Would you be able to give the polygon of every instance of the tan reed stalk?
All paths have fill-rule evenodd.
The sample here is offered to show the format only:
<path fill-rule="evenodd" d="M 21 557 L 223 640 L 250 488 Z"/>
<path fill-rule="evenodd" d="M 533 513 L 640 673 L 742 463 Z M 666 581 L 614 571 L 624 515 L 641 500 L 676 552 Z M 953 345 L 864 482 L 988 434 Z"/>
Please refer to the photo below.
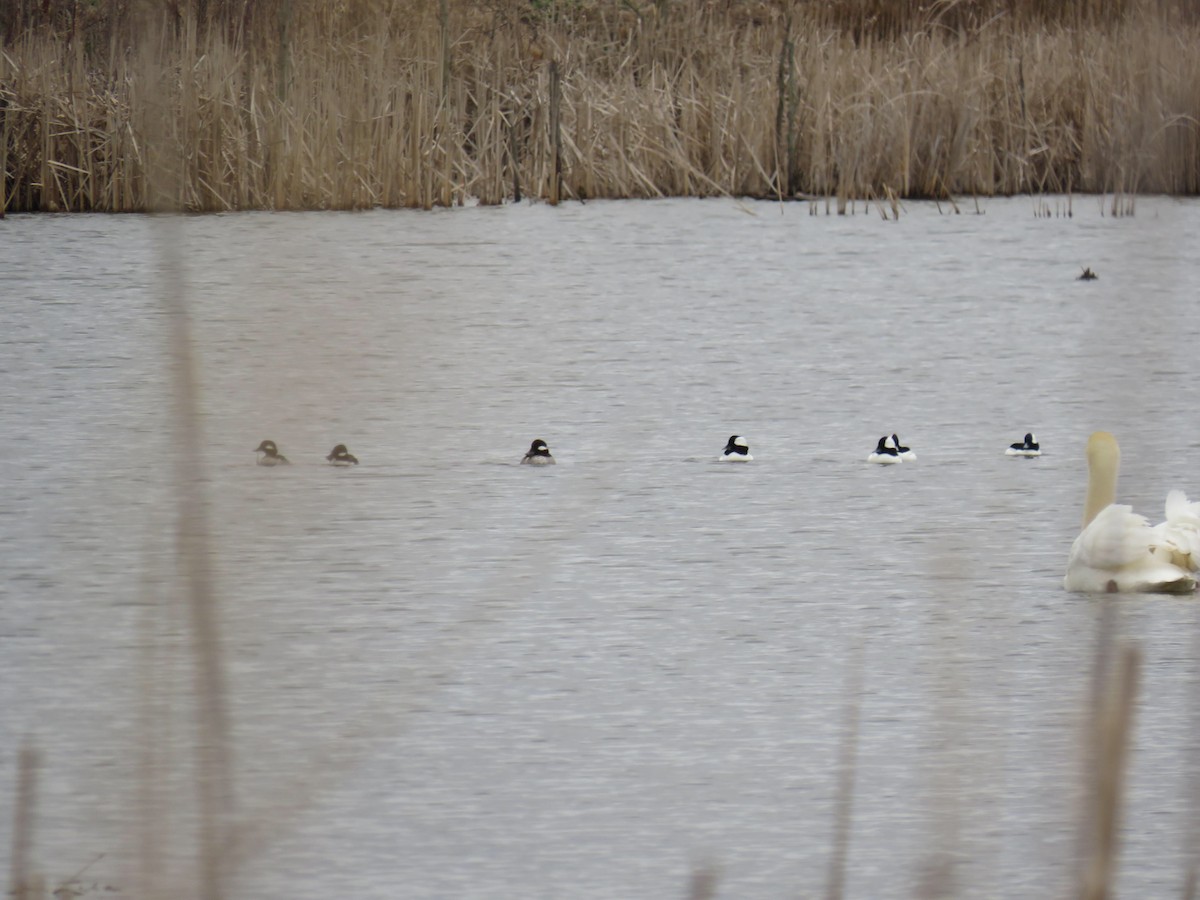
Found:
<path fill-rule="evenodd" d="M 228 719 L 217 600 L 212 577 L 207 523 L 200 483 L 201 461 L 195 448 L 199 448 L 195 378 L 185 308 L 176 294 L 171 301 L 172 331 L 172 354 L 176 367 L 174 393 L 178 411 L 176 454 L 179 461 L 180 553 L 187 587 L 189 622 L 196 690 L 196 747 L 201 819 L 200 842 L 201 897 L 217 900 L 224 896 L 227 873 L 223 836 L 232 823 L 233 809 L 232 746 Z M 168 272 L 176 286 L 182 283 L 178 248 L 167 251 Z"/>
<path fill-rule="evenodd" d="M 843 705 L 842 740 L 839 748 L 837 788 L 832 843 L 825 894 L 826 900 L 840 900 L 844 896 L 846 870 L 852 821 L 854 788 L 857 772 L 857 758 L 863 688 L 865 673 L 865 650 L 861 637 L 856 642 L 847 658 L 845 695 Z"/>
<path fill-rule="evenodd" d="M 562 100 L 560 71 L 556 61 L 551 61 L 549 68 L 549 97 L 548 102 L 549 136 L 551 147 L 549 201 L 551 205 L 556 205 L 560 202 L 562 191 L 562 147 L 561 116 Z"/>
<path fill-rule="evenodd" d="M 1186 793 L 1188 805 L 1187 825 L 1181 837 L 1185 867 L 1182 894 L 1183 900 L 1195 900 L 1200 894 L 1200 772 L 1194 766 L 1189 769 L 1186 784 Z M 1200 687 L 1193 683 L 1191 702 L 1191 737 L 1193 748 L 1200 740 Z M 1200 651 L 1200 632 L 1193 632 L 1191 643 L 1194 659 Z"/>
<path fill-rule="evenodd" d="M 7 187 L 8 175 L 8 159 L 10 140 L 10 119 L 8 109 L 10 102 L 8 95 L 0 90 L 0 219 L 4 218 L 8 205 L 8 191 Z"/>
<path fill-rule="evenodd" d="M 178 556 L 184 581 L 195 700 L 195 747 L 199 813 L 199 894 L 206 900 L 219 900 L 225 895 L 228 869 L 223 837 L 233 825 L 233 763 L 219 621 L 203 483 L 203 465 L 198 449 L 205 444 L 199 432 L 198 390 L 183 285 L 182 251 L 177 233 L 178 220 L 169 214 L 161 223 L 162 294 L 169 317 L 172 378 L 174 453 L 178 499 Z M 195 148 L 199 133 L 193 122 L 168 117 L 147 128 L 148 190 L 156 209 L 170 214 L 199 201 L 197 173 L 202 170 Z M 201 65 L 193 28 L 185 28 L 182 59 L 192 70 Z M 147 36 L 142 65 L 155 67 L 156 42 Z M 203 105 L 195 84 L 187 92 L 189 105 Z M 178 128 L 188 139 L 180 142 Z"/>
<path fill-rule="evenodd" d="M 148 900 L 173 896 L 179 886 L 170 886 L 167 848 L 170 844 L 174 823 L 168 773 L 174 764 L 172 749 L 177 743 L 172 712 L 174 696 L 171 686 L 178 681 L 176 667 L 179 656 L 164 635 L 186 633 L 178 609 L 165 598 L 156 596 L 153 584 L 170 582 L 159 573 L 154 579 L 148 567 L 142 577 L 141 614 L 138 618 L 138 704 L 136 750 L 138 779 L 136 793 L 136 865 L 131 886 L 133 895 Z"/>
<path fill-rule="evenodd" d="M 687 891 L 687 900 L 713 900 L 717 895 L 717 890 L 719 883 L 719 874 L 714 866 L 706 865 L 692 870 Z"/>
<path fill-rule="evenodd" d="M 10 868 L 10 883 L 9 894 L 17 900 L 35 900 L 41 893 L 36 884 L 31 860 L 36 818 L 37 777 L 39 764 L 39 753 L 26 741 L 18 752 L 17 767 L 16 794 L 13 815 L 13 841 Z"/>
<path fill-rule="evenodd" d="M 1116 872 L 1125 774 L 1133 725 L 1133 712 L 1138 690 L 1141 656 L 1137 647 L 1116 644 L 1113 604 L 1108 600 L 1101 614 L 1092 687 L 1092 714 L 1088 727 L 1083 816 L 1080 838 L 1079 894 L 1082 900 L 1107 900 L 1111 895 Z"/>

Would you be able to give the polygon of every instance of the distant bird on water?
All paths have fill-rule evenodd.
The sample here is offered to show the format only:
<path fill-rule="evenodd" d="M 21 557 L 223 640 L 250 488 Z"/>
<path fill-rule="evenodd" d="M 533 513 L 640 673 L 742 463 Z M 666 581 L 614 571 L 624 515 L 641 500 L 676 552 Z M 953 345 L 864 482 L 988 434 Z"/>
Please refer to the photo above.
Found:
<path fill-rule="evenodd" d="M 358 459 L 350 453 L 345 444 L 337 444 L 326 458 L 332 466 L 345 467 L 358 464 Z"/>
<path fill-rule="evenodd" d="M 745 439 L 737 435 L 732 435 L 729 439 L 719 459 L 721 461 L 743 462 L 752 461 L 753 459 L 749 452 L 748 444 Z"/>
<path fill-rule="evenodd" d="M 285 465 L 289 464 L 289 460 L 279 452 L 275 443 L 270 440 L 263 440 L 254 452 L 264 454 L 257 459 L 257 464 L 261 466 L 270 466 Z"/>
<path fill-rule="evenodd" d="M 552 465 L 557 462 L 552 456 L 546 443 L 540 439 L 535 439 L 521 461 L 522 464 L 539 465 Z"/>
<path fill-rule="evenodd" d="M 1037 440 L 1036 436 L 1032 433 L 1027 433 L 1024 437 L 1023 442 L 1017 442 L 1012 444 L 1006 449 L 1005 454 L 1009 456 L 1033 458 L 1034 457 L 1040 456 L 1040 445 Z"/>

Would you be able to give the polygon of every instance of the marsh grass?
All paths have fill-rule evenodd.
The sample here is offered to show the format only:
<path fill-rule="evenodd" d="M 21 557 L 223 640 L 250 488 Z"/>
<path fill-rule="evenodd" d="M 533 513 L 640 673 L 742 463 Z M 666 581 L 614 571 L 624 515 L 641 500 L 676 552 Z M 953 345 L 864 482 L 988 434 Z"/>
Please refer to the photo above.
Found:
<path fill-rule="evenodd" d="M 557 3 L 367 0 L 336 5 L 300 0 L 255 4 L 207 3 L 134 16 L 135 5 L 98 2 L 83 17 L 76 5 L 53 2 L 9 6 L 0 66 L 0 155 L 8 210 L 78 210 L 428 207 L 529 197 L 548 199 L 726 195 L 818 198 L 844 212 L 857 199 L 895 212 L 897 199 L 1021 193 L 1200 192 L 1200 24 L 1170 6 L 1139 2 L 889 4 L 856 0 L 826 6 L 729 0 L 683 0 L 675 4 Z M 180 170 L 171 196 L 155 196 L 153 153 Z"/>

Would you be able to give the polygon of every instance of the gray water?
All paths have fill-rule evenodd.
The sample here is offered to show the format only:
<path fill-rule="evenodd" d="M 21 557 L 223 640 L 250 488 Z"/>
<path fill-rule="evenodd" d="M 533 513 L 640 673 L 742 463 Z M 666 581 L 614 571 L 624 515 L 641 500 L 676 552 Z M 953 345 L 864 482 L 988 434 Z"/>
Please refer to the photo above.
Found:
<path fill-rule="evenodd" d="M 858 898 L 912 897 L 942 885 L 952 897 L 1068 897 L 1076 881 L 1085 730 L 1103 617 L 1143 654 L 1118 880 L 1121 897 L 1177 896 L 1196 849 L 1200 604 L 1195 598 L 1070 596 L 1060 582 L 1082 509 L 1086 435 L 1103 427 L 1122 441 L 1121 500 L 1154 519 L 1172 486 L 1200 499 L 1197 364 L 1200 203 L 1142 197 L 1132 219 L 1103 216 L 1101 200 L 1076 197 L 1074 218 L 1035 218 L 1032 199 L 993 200 L 961 215 L 910 203 L 901 218 L 810 216 L 808 206 L 708 200 L 341 214 L 247 214 L 197 217 L 13 216 L 0 224 L 0 563 L 0 862 L 7 868 L 18 745 L 41 751 L 34 863 L 52 887 L 89 865 L 79 881 L 138 895 L 138 840 L 162 853 L 171 897 L 194 891 L 194 729 L 190 632 L 175 547 L 179 477 L 201 478 L 207 502 L 232 723 L 236 794 L 232 896 L 294 898 L 682 898 L 693 871 L 712 869 L 722 898 L 816 897 L 826 887 L 849 708 L 859 714 L 845 894 Z M 178 472 L 167 295 L 186 302 L 200 385 L 199 471 Z M 920 459 L 887 469 L 864 462 L 878 436 L 895 431 Z M 715 462 L 729 434 L 744 434 L 756 459 L 744 467 Z M 542 470 L 517 464 L 533 438 L 546 439 L 559 464 Z M 1031 429 L 1043 442 L 1040 460 L 1006 459 L 1003 449 Z M 272 438 L 293 466 L 257 468 L 253 447 Z M 362 463 L 333 470 L 322 457 L 343 441 Z"/>

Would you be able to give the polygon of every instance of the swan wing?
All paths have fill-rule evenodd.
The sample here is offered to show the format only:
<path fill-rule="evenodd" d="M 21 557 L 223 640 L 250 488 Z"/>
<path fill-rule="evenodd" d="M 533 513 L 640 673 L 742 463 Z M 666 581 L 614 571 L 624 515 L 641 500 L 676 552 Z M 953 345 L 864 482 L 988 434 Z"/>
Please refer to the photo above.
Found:
<path fill-rule="evenodd" d="M 1169 492 L 1165 503 L 1165 518 L 1168 523 L 1176 523 L 1193 527 L 1200 529 L 1200 502 L 1189 502 L 1184 492 L 1176 489 Z"/>
<path fill-rule="evenodd" d="M 1070 558 L 1072 564 L 1077 563 L 1096 569 L 1118 570 L 1138 562 L 1146 557 L 1154 543 L 1154 537 L 1145 517 L 1133 513 L 1131 506 L 1112 504 L 1103 509 L 1077 537 L 1072 547 Z"/>
<path fill-rule="evenodd" d="M 1165 508 L 1166 520 L 1152 529 L 1159 546 L 1154 551 L 1161 556 L 1165 555 L 1173 563 L 1190 572 L 1200 571 L 1200 503 L 1190 503 L 1183 491 L 1173 490 L 1167 496 Z"/>
<path fill-rule="evenodd" d="M 1072 546 L 1064 586 L 1071 591 L 1094 592 L 1157 592 L 1186 593 L 1194 589 L 1197 583 L 1188 568 L 1177 563 L 1179 549 L 1170 535 L 1150 526 L 1144 517 L 1134 513 L 1130 506 L 1111 504 L 1101 511 L 1078 536 Z"/>

